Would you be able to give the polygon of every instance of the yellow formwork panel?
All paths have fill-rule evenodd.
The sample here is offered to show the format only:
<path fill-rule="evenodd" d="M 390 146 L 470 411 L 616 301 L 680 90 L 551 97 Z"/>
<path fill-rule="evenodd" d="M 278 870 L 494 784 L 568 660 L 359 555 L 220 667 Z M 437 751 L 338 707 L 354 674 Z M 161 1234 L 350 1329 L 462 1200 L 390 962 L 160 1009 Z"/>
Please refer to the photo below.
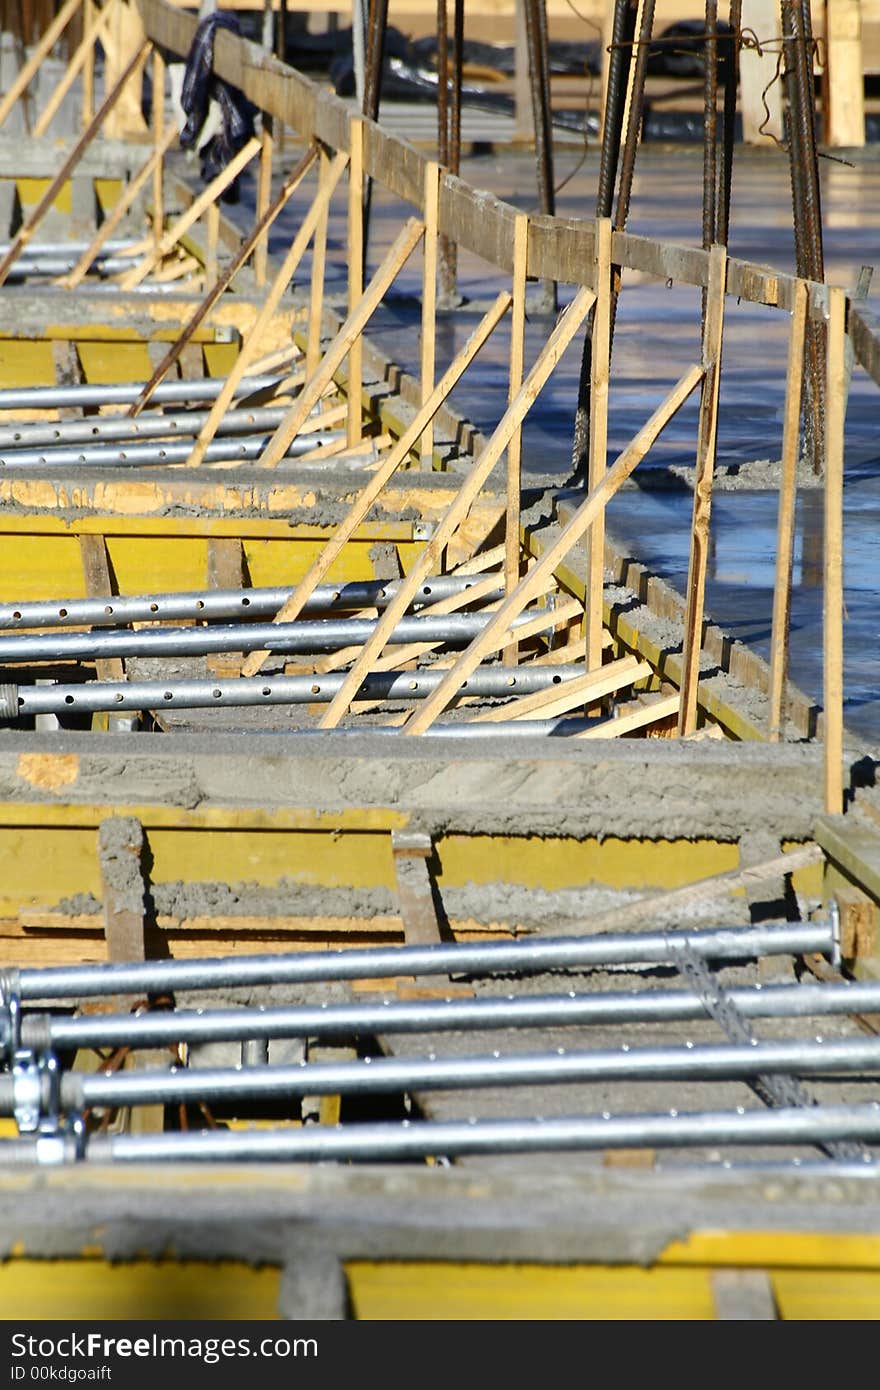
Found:
<path fill-rule="evenodd" d="M 701 1269 L 644 1269 L 637 1266 L 556 1266 L 532 1264 L 449 1264 L 418 1262 L 353 1262 L 346 1265 L 354 1316 L 361 1320 L 529 1320 L 712 1320 L 716 1315 L 709 1271 Z"/>
<path fill-rule="evenodd" d="M 326 542 L 324 538 L 313 541 L 299 538 L 294 547 L 286 540 L 248 538 L 244 543 L 244 552 L 251 583 L 254 587 L 269 586 L 276 584 L 297 584 L 323 549 Z M 373 578 L 374 572 L 369 543 L 347 544 L 328 571 L 326 583 L 342 583 Z"/>
<path fill-rule="evenodd" d="M 438 881 L 442 886 L 461 886 L 469 882 L 503 881 L 527 886 L 560 889 L 595 883 L 614 888 L 673 888 L 737 868 L 739 860 L 738 845 L 710 840 L 641 840 L 612 837 L 579 840 L 568 837 L 529 837 L 446 835 L 436 845 L 440 866 Z"/>
<path fill-rule="evenodd" d="M 162 536 L 125 536 L 111 535 L 106 537 L 107 552 L 120 594 L 136 594 L 204 589 L 207 585 L 208 540 L 199 538 L 182 538 Z"/>
<path fill-rule="evenodd" d="M 308 886 L 393 889 L 396 883 L 389 835 L 348 831 L 343 835 L 303 832 L 256 833 L 247 831 L 172 831 L 150 828 L 146 835 L 153 860 L 150 880 L 155 884 L 184 880 L 188 882 L 254 882 L 262 886 L 275 886 L 283 880 Z"/>
<path fill-rule="evenodd" d="M 203 347 L 203 357 L 206 376 L 223 377 L 227 376 L 232 369 L 239 354 L 239 348 L 237 343 L 205 343 Z"/>
<path fill-rule="evenodd" d="M 0 340 L 0 388 L 22 387 L 36 385 L 54 385 L 56 380 L 53 350 L 51 342 L 35 340 Z"/>
<path fill-rule="evenodd" d="M 91 1258 L 45 1260 L 14 1258 L 0 1263 L 0 1305 L 5 1319 L 188 1320 L 277 1320 L 280 1269 L 270 1266 L 256 1268 L 238 1261 L 209 1262 L 164 1260 L 111 1263 Z"/>
<path fill-rule="evenodd" d="M 48 191 L 51 182 L 50 178 L 35 178 L 21 177 L 16 179 L 16 184 L 19 200 L 23 210 L 36 205 Z M 52 204 L 53 208 L 64 213 L 71 213 L 72 204 L 71 183 L 68 179 L 61 187 Z"/>
<path fill-rule="evenodd" d="M 120 198 L 123 185 L 121 179 L 105 178 L 94 178 L 95 196 L 101 210 L 105 215 L 115 207 Z"/>
<path fill-rule="evenodd" d="M 148 380 L 152 373 L 152 366 L 147 346 L 145 342 L 128 342 L 80 341 L 76 344 L 84 381 L 95 384 L 113 384 Z"/>
<path fill-rule="evenodd" d="M 0 917 L 15 917 L 21 907 L 56 903 L 66 896 L 78 893 L 91 893 L 100 900 L 102 889 L 97 854 L 97 831 L 93 829 L 64 829 L 49 826 L 36 829 L 32 827 L 11 827 L 0 832 L 0 871 L 3 887 L 0 891 Z"/>
<path fill-rule="evenodd" d="M 31 536 L 4 537 L 0 549 L 0 600 L 7 602 L 44 599 L 48 597 L 73 598 L 85 596 L 86 591 L 80 549 L 76 536 L 36 534 Z"/>
<path fill-rule="evenodd" d="M 779 1316 L 786 1320 L 877 1320 L 880 1316 L 880 1272 L 817 1269 L 771 1271 L 771 1280 Z"/>

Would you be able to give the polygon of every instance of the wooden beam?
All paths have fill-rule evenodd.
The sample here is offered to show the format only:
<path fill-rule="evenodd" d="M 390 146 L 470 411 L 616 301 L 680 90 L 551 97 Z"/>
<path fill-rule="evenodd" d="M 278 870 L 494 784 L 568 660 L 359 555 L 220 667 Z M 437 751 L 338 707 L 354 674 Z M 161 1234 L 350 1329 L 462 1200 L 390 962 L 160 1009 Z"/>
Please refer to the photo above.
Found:
<path fill-rule="evenodd" d="M 610 219 L 598 219 L 596 225 L 594 279 L 596 298 L 592 327 L 588 479 L 588 490 L 592 491 L 601 481 L 607 471 L 608 406 L 611 344 L 611 250 L 612 228 Z M 586 591 L 586 663 L 590 670 L 602 664 L 605 529 L 603 512 L 598 513 L 589 533 Z"/>
<path fill-rule="evenodd" d="M 347 154 L 336 154 L 324 188 L 319 190 L 301 222 L 293 242 L 281 265 L 251 328 L 243 340 L 239 354 L 198 436 L 189 460 L 191 466 L 198 466 L 252 360 L 262 344 L 265 332 L 273 317 L 319 221 L 323 205 L 329 198 L 347 163 Z"/>
<path fill-rule="evenodd" d="M 740 106 L 744 143 L 751 145 L 775 145 L 783 140 L 782 83 L 776 70 L 780 58 L 772 41 L 780 32 L 779 0 L 742 0 L 742 29 L 758 37 L 760 48 L 745 42 L 739 52 L 740 78 Z"/>
<path fill-rule="evenodd" d="M 583 286 L 563 312 L 538 358 L 482 453 L 462 483 L 458 493 L 441 520 L 392 601 L 381 617 L 373 633 L 320 722 L 322 728 L 336 727 L 375 657 L 382 651 L 399 619 L 406 610 L 420 584 L 436 567 L 440 555 L 465 517 L 506 449 L 515 430 L 523 420 L 589 311 L 595 297 L 592 291 Z"/>
<path fill-rule="evenodd" d="M 682 658 L 681 702 L 679 718 L 679 735 L 686 736 L 696 728 L 697 694 L 702 637 L 712 489 L 716 453 L 717 423 L 725 292 L 726 250 L 720 246 L 712 246 L 710 254 L 710 280 L 707 295 L 702 357 L 704 374 L 700 408 L 689 566 L 686 599 L 684 644 Z"/>
<path fill-rule="evenodd" d="M 46 133 L 67 94 L 77 79 L 88 55 L 94 51 L 95 44 L 106 35 L 110 21 L 120 0 L 108 0 L 97 21 L 83 37 L 69 60 L 64 73 L 53 90 L 33 128 L 33 136 L 39 138 Z"/>
<path fill-rule="evenodd" d="M 144 836 L 141 822 L 134 817 L 110 816 L 101 822 L 98 835 L 98 857 L 102 882 L 104 919 L 108 959 L 117 962 L 143 961 L 146 956 L 145 942 L 146 884 L 142 867 Z"/>
<path fill-rule="evenodd" d="M 862 0 L 824 0 L 825 32 L 824 39 L 825 69 L 822 88 L 823 106 L 827 103 L 827 109 L 823 110 L 824 143 L 832 147 L 862 147 L 865 143 L 864 63 L 862 47 Z"/>
<path fill-rule="evenodd" d="M 579 739 L 595 739 L 616 738 L 677 714 L 679 705 L 679 694 L 675 694 L 647 700 L 638 708 L 603 722 L 573 736 Z"/>
<path fill-rule="evenodd" d="M 119 99 L 126 84 L 146 60 L 150 45 L 148 40 L 137 50 L 104 100 L 88 127 L 77 140 L 62 163 L 61 167 L 31 214 L 19 229 L 8 250 L 0 262 L 0 286 L 4 283 L 12 266 L 52 205 L 64 184 L 92 141 L 107 115 Z"/>
<path fill-rule="evenodd" d="M 405 734 L 423 733 L 447 705 L 487 652 L 498 649 L 498 640 L 535 595 L 573 547 L 586 534 L 598 511 L 604 507 L 635 469 L 666 425 L 704 377 L 704 368 L 700 365 L 689 369 L 639 433 L 621 454 L 602 480 L 589 494 L 562 531 L 481 634 L 461 656 L 437 689 L 404 727 Z"/>
<path fill-rule="evenodd" d="M 347 514 L 335 528 L 332 536 L 273 621 L 278 622 L 292 622 L 298 617 L 303 607 L 381 493 L 419 438 L 427 420 L 433 416 L 510 306 L 510 295 L 500 294 L 464 347 L 444 374 L 428 401 L 420 409 L 387 458 L 376 471 Z M 242 665 L 242 675 L 255 675 L 268 656 L 268 651 L 250 653 Z"/>
<path fill-rule="evenodd" d="M 152 125 L 154 156 L 152 165 L 153 177 L 152 198 L 153 202 L 152 217 L 153 240 L 158 244 L 164 231 L 165 206 L 164 199 L 164 155 L 169 147 L 164 141 L 165 91 L 165 61 L 160 51 L 156 48 L 153 55 L 152 88 Z"/>
<path fill-rule="evenodd" d="M 774 597 L 771 636 L 768 725 L 768 737 L 771 742 L 779 741 L 782 727 L 784 690 L 787 676 L 794 528 L 799 450 L 807 297 L 807 285 L 801 284 L 796 300 L 790 328 L 783 431 L 780 490 L 779 494 Z"/>
<path fill-rule="evenodd" d="M 354 342 L 358 339 L 392 283 L 423 235 L 424 223 L 409 218 L 378 268 L 353 313 L 349 314 L 312 377 L 277 428 L 259 461 L 263 466 L 274 467 L 279 463 L 304 424 L 314 406 L 340 366 Z"/>
<path fill-rule="evenodd" d="M 261 143 L 256 209 L 257 223 L 261 228 L 254 242 L 253 270 L 256 285 L 261 287 L 266 284 L 268 272 L 268 247 L 269 243 L 268 228 L 265 218 L 271 203 L 271 191 L 274 142 L 271 116 L 263 115 L 260 137 Z"/>
<path fill-rule="evenodd" d="M 825 809 L 829 814 L 843 811 L 843 475 L 846 393 L 846 297 L 843 290 L 835 287 L 829 290 L 829 316 L 827 338 L 827 368 L 825 414 L 823 648 L 824 764 Z"/>
<path fill-rule="evenodd" d="M 425 168 L 425 227 L 422 295 L 420 385 L 422 406 L 430 398 L 435 382 L 436 312 L 438 253 L 438 218 L 440 166 L 432 161 Z M 426 426 L 420 441 L 420 463 L 422 468 L 429 470 L 433 467 L 433 421 Z"/>
<path fill-rule="evenodd" d="M 313 375 L 320 361 L 323 320 L 323 307 L 330 192 L 323 200 L 312 241 L 312 258 L 310 276 L 310 296 L 305 364 L 307 380 Z M 331 177 L 331 161 L 326 149 L 321 147 L 319 154 L 319 196 Z"/>
<path fill-rule="evenodd" d="M 525 213 L 517 218 L 514 231 L 514 261 L 512 291 L 513 295 L 510 340 L 508 406 L 512 404 L 523 383 L 529 219 Z M 506 469 L 505 562 L 505 588 L 508 593 L 513 592 L 521 577 L 521 540 L 520 535 L 522 430 L 520 425 L 514 431 L 507 449 Z M 504 653 L 505 664 L 514 665 L 518 663 L 519 645 L 515 641 Z"/>
<path fill-rule="evenodd" d="M 91 597 L 111 598 L 115 593 L 111 577 L 106 542 L 104 535 L 84 533 L 79 535 L 78 539 L 87 595 Z M 124 681 L 126 677 L 125 665 L 120 657 L 98 658 L 95 664 L 97 678 L 101 681 Z"/>
<path fill-rule="evenodd" d="M 119 287 L 124 291 L 136 288 L 175 247 L 207 209 L 216 201 L 260 150 L 259 138 L 252 137 L 221 172 L 208 185 L 193 202 L 172 224 L 138 265 L 124 275 Z"/>
<path fill-rule="evenodd" d="M 363 293 L 364 257 L 364 184 L 363 161 L 363 122 L 353 115 L 349 132 L 350 151 L 348 197 L 347 253 L 348 257 L 348 314 L 354 313 Z M 347 366 L 349 410 L 347 421 L 347 444 L 349 448 L 357 448 L 363 437 L 363 345 L 359 336 L 349 350 Z"/>

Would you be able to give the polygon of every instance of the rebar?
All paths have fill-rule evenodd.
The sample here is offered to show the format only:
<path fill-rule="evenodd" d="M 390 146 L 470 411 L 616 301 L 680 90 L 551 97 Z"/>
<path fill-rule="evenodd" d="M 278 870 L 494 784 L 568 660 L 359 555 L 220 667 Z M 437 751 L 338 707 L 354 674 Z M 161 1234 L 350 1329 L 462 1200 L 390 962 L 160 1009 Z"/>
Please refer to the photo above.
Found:
<path fill-rule="evenodd" d="M 49 410 L 65 408 L 92 408 L 101 406 L 132 404 L 138 399 L 146 383 L 138 381 L 129 383 L 58 385 L 7 388 L 0 391 L 0 410 Z M 206 377 L 162 382 L 156 389 L 153 396 L 154 402 L 182 404 L 215 400 L 225 385 L 225 378 Z M 239 399 L 272 390 L 284 383 L 286 373 L 276 371 L 242 378 L 234 394 Z"/>
<path fill-rule="evenodd" d="M 221 652 L 248 652 L 262 649 L 279 653 L 306 653 L 329 652 L 353 645 L 363 646 L 376 629 L 378 619 L 348 618 L 344 619 L 177 628 L 123 629 L 88 632 L 57 631 L 49 634 L 16 633 L 0 637 L 0 664 L 18 664 L 43 661 L 94 660 L 104 657 L 173 656 L 197 656 Z M 493 615 L 472 614 L 425 615 L 403 617 L 390 635 L 390 644 L 421 642 L 467 645 L 482 631 Z M 511 626 L 518 627 L 535 619 L 539 614 L 533 609 L 520 614 Z M 552 631 L 554 620 L 553 611 L 547 609 L 547 628 Z"/>
<path fill-rule="evenodd" d="M 698 1021 L 709 1016 L 699 995 L 690 989 L 642 990 L 547 995 L 409 1000 L 390 998 L 366 1002 L 279 1007 L 163 1010 L 136 1014 L 88 1014 L 72 1018 L 48 1014 L 24 1014 L 21 1025 L 21 1045 L 27 1049 L 75 1050 L 85 1048 L 152 1048 L 180 1042 L 199 1043 L 260 1039 L 315 1038 L 515 1029 L 583 1027 L 644 1023 L 661 1024 Z M 810 1019 L 880 1013 L 880 983 L 861 982 L 844 985 L 778 985 L 728 990 L 728 996 L 744 1018 Z"/>
<path fill-rule="evenodd" d="M 745 960 L 762 956 L 836 952 L 835 929 L 831 921 L 686 931 L 566 937 L 493 943 L 337 949 L 312 952 L 183 960 L 93 964 L 7 971 L 7 986 L 23 1000 L 97 997 L 118 994 L 158 995 L 178 991 L 408 976 L 486 974 L 670 963 L 684 941 L 708 960 Z"/>
<path fill-rule="evenodd" d="M 753 1046 L 718 1043 L 636 1048 L 625 1043 L 617 1049 L 519 1054 L 439 1057 L 400 1057 L 368 1056 L 355 1061 L 227 1068 L 167 1068 L 95 1073 L 65 1072 L 60 1079 L 61 1109 L 66 1112 L 105 1107 L 195 1103 L 227 1104 L 239 1101 L 271 1103 L 308 1095 L 367 1095 L 618 1082 L 745 1081 L 760 1074 L 823 1077 L 844 1075 L 875 1076 L 880 1068 L 880 1037 L 861 1037 L 856 1039 L 763 1041 Z M 15 1106 L 15 1080 L 9 1074 L 0 1076 L 0 1114 L 11 1115 Z"/>
<path fill-rule="evenodd" d="M 729 11 L 729 36 L 724 67 L 723 124 L 715 241 L 719 244 L 728 246 L 729 236 L 733 161 L 735 141 L 736 109 L 739 77 L 739 53 L 742 23 L 742 0 L 730 0 Z"/>
<path fill-rule="evenodd" d="M 21 718 L 42 714 L 166 708 L 253 707 L 259 705 L 287 705 L 331 702 L 345 680 L 345 672 L 320 675 L 202 680 L 191 680 L 99 682 L 80 684 L 19 686 L 3 698 L 4 687 L 0 685 L 0 719 L 16 717 L 8 712 L 17 703 L 17 717 Z M 521 695 L 560 686 L 583 675 L 583 666 L 535 667 L 492 667 L 477 671 L 463 688 L 468 695 L 494 697 Z M 446 672 L 430 670 L 368 673 L 359 689 L 356 699 L 394 700 L 427 698 L 437 687 Z"/>
<path fill-rule="evenodd" d="M 119 449 L 110 444 L 8 451 L 0 455 L 0 468 L 57 467 L 146 467 L 161 464 L 186 464 L 195 446 L 189 441 L 160 440 L 146 443 L 133 443 Z M 203 456 L 205 462 L 235 462 L 259 459 L 265 451 L 272 437 L 271 433 L 255 435 L 228 435 L 222 438 L 214 438 L 207 444 Z M 318 447 L 338 443 L 346 438 L 345 431 L 320 431 L 308 434 L 301 434 L 288 443 L 284 457 L 298 457 Z"/>
<path fill-rule="evenodd" d="M 555 216 L 555 196 L 551 112 L 551 100 L 546 11 L 545 0 L 526 0 L 525 17 L 539 202 L 541 214 Z M 545 311 L 555 313 L 557 308 L 557 287 L 555 281 L 545 281 L 544 285 Z"/>
<path fill-rule="evenodd" d="M 295 591 L 291 587 L 262 587 L 237 590 L 207 590 L 98 598 L 27 601 L 16 604 L 0 602 L 0 629 L 87 626 L 115 627 L 129 623 L 189 619 L 206 621 L 221 618 L 274 616 Z M 390 602 L 405 581 L 368 580 L 335 585 L 319 585 L 305 602 L 302 612 L 339 612 L 374 607 L 383 608 Z M 427 579 L 413 599 L 414 606 L 429 604 L 464 593 L 483 577 L 447 575 Z M 485 602 L 503 593 L 503 578 L 499 577 L 499 590 L 483 596 Z"/>

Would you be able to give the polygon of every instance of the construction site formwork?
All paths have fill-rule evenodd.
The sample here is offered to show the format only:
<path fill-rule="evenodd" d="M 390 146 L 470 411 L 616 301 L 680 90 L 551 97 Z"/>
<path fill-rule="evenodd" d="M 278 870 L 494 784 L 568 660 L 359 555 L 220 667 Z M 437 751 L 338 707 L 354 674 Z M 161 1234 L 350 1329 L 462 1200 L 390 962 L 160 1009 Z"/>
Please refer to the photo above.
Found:
<path fill-rule="evenodd" d="M 243 39 L 217 33 L 214 70 L 297 136 L 292 172 L 273 202 L 271 125 L 245 154 L 261 161 L 255 224 L 243 241 L 217 201 L 160 172 L 173 136 L 156 120 L 153 146 L 89 170 L 86 148 L 28 152 L 30 187 L 9 163 L 6 345 L 0 393 L 0 526 L 3 530 L 0 861 L 8 866 L 0 912 L 6 1074 L 0 1075 L 7 1277 L 32 1315 L 146 1315 L 328 1317 L 875 1316 L 877 1307 L 876 842 L 871 749 L 843 729 L 840 516 L 846 355 L 878 380 L 877 330 L 869 310 L 841 291 L 706 250 L 653 241 L 595 222 L 528 216 L 471 187 Z M 791 328 L 771 664 L 703 620 L 724 303 L 733 294 L 789 313 Z M 698 358 L 609 467 L 605 434 L 614 266 L 706 292 Z M 821 707 L 786 681 L 787 598 L 805 337 L 811 321 L 828 333 L 824 465 L 825 692 Z M 689 586 L 680 597 L 604 536 L 604 508 L 685 400 L 699 393 Z M 523 419 L 590 315 L 592 351 L 587 477 L 570 489 L 523 486 L 519 440 Z M 466 347 L 442 370 L 432 352 L 438 243 L 443 235 L 509 278 Z M 490 437 L 454 411 L 453 385 L 501 320 L 509 320 L 508 404 Z M 421 244 L 422 356 L 409 372 L 369 327 L 371 314 Z M 41 217 L 69 215 L 67 200 L 102 216 L 48 289 L 20 269 Z M 362 275 L 362 187 L 369 177 L 399 203 L 399 230 L 371 277 Z M 137 178 L 152 195 L 145 241 L 121 217 L 130 269 L 100 263 L 94 242 Z M 140 7 L 157 66 L 188 53 L 196 19 L 153 0 Z M 528 281 L 572 287 L 528 371 L 522 354 Z M 314 193 L 284 261 L 268 256 L 268 214 L 309 179 Z M 347 243 L 327 239 L 327 207 L 348 168 Z M 342 254 L 345 302 L 324 293 L 332 256 Z M 290 283 L 311 239 L 309 284 Z"/>

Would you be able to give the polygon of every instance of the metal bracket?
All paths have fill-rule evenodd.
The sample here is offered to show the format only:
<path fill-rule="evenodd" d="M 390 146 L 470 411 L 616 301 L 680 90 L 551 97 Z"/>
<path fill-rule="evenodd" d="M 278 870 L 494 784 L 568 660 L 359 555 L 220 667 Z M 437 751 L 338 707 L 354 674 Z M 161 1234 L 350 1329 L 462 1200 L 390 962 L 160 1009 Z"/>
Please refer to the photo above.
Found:
<path fill-rule="evenodd" d="M 40 1067 L 34 1054 L 24 1051 L 17 1051 L 15 1055 L 12 1069 L 13 1089 L 13 1114 L 19 1133 L 34 1133 L 40 1129 L 42 1100 L 42 1079 Z"/>
<path fill-rule="evenodd" d="M 434 535 L 436 528 L 434 523 L 422 521 L 414 521 L 412 528 L 413 541 L 424 540 L 430 540 Z"/>

